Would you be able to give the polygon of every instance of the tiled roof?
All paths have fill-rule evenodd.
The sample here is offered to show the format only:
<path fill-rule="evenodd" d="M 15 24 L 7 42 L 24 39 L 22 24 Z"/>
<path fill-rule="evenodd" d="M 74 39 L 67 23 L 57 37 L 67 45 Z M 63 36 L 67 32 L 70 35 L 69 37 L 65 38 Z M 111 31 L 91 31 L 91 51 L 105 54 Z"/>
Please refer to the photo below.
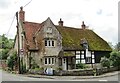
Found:
<path fill-rule="evenodd" d="M 37 30 L 41 28 L 41 24 L 39 23 L 28 22 L 24 22 L 23 25 L 23 26 L 25 33 L 26 38 L 28 42 L 29 48 L 30 49 L 35 49 L 36 47 L 35 48 L 35 43 L 33 38 Z"/>

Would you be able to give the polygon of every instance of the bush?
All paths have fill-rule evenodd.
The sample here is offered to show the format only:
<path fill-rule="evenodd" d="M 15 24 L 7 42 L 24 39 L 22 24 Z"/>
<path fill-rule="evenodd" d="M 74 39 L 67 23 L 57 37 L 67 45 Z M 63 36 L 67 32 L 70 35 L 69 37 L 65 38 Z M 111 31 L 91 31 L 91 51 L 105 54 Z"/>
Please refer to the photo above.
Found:
<path fill-rule="evenodd" d="M 31 67 L 32 69 L 39 68 L 39 65 L 38 67 L 37 62 L 36 64 L 34 60 L 33 63 L 32 62 Z"/>
<path fill-rule="evenodd" d="M 115 67 L 116 67 L 120 66 L 120 52 L 115 51 L 110 53 L 110 57 L 111 65 Z"/>
<path fill-rule="evenodd" d="M 86 68 L 86 65 L 82 63 L 78 63 L 77 65 L 76 63 L 76 68 L 78 69 L 82 69 Z"/>
<path fill-rule="evenodd" d="M 8 55 L 9 49 L 3 49 L 1 50 L 0 51 L 0 59 L 5 60 L 7 59 Z"/>
<path fill-rule="evenodd" d="M 110 60 L 108 58 L 104 57 L 102 57 L 100 61 L 102 67 L 105 67 L 110 68 Z"/>
<path fill-rule="evenodd" d="M 17 52 L 15 51 L 13 51 L 11 57 L 10 55 L 7 59 L 7 64 L 10 69 L 13 70 L 14 65 L 15 66 L 17 59 Z"/>

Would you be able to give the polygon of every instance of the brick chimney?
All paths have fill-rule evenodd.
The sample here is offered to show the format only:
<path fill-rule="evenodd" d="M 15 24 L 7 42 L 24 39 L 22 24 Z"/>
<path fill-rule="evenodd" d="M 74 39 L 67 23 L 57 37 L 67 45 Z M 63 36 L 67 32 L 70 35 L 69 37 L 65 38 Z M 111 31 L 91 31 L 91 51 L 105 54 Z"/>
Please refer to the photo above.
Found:
<path fill-rule="evenodd" d="M 86 24 L 85 26 L 84 21 L 82 21 L 82 26 L 81 24 L 82 29 L 85 29 L 86 28 Z"/>
<path fill-rule="evenodd" d="M 19 20 L 24 21 L 25 21 L 25 11 L 23 11 L 23 7 L 21 5 L 19 13 Z"/>
<path fill-rule="evenodd" d="M 64 23 L 60 17 L 60 21 L 58 22 L 59 26 L 63 26 L 63 22 Z"/>

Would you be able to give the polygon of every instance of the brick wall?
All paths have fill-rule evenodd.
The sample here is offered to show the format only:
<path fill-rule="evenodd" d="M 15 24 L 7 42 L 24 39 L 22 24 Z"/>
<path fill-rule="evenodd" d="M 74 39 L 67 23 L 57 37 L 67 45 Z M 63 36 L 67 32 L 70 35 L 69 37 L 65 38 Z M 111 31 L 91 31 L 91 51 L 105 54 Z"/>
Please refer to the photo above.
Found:
<path fill-rule="evenodd" d="M 62 71 L 58 71 L 60 72 L 55 71 L 54 74 L 57 75 L 70 76 L 90 76 L 99 75 L 110 72 L 120 70 L 118 67 L 112 67 L 110 68 L 106 68 L 92 69 L 93 68 L 89 69 L 80 69 L 72 70 Z"/>

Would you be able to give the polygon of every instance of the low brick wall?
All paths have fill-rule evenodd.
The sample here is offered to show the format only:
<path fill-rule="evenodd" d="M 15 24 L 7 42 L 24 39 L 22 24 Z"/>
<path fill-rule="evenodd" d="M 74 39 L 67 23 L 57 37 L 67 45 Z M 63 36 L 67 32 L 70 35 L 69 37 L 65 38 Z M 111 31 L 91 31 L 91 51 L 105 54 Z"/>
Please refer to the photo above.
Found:
<path fill-rule="evenodd" d="M 54 73 L 54 75 L 58 75 L 69 76 L 88 76 L 99 75 L 110 72 L 119 70 L 119 68 L 117 67 L 113 67 L 109 68 L 105 68 L 93 69 L 92 68 L 90 69 L 77 69 L 64 71 L 58 71 L 60 72 L 56 71 Z"/>
<path fill-rule="evenodd" d="M 40 75 L 44 74 L 44 71 L 43 70 L 39 70 L 31 69 L 27 72 L 30 74 L 39 74 Z"/>
<path fill-rule="evenodd" d="M 85 69 L 87 70 L 80 69 L 76 69 L 74 70 L 70 70 L 64 71 L 54 72 L 54 75 L 58 75 L 69 76 L 85 76 L 90 75 L 88 76 L 93 75 L 94 75 L 93 70 L 94 69 Z"/>
<path fill-rule="evenodd" d="M 64 71 L 66 70 L 59 71 L 55 71 L 54 69 L 53 74 L 53 75 L 60 76 L 90 76 L 99 75 L 110 72 L 119 70 L 119 68 L 117 67 L 106 68 L 104 67 L 105 68 L 92 69 L 94 68 L 88 69 L 80 69 L 68 70 Z M 30 69 L 28 73 L 33 74 L 40 74 L 38 75 L 42 74 L 40 75 L 45 75 L 43 70 L 40 70 Z"/>

